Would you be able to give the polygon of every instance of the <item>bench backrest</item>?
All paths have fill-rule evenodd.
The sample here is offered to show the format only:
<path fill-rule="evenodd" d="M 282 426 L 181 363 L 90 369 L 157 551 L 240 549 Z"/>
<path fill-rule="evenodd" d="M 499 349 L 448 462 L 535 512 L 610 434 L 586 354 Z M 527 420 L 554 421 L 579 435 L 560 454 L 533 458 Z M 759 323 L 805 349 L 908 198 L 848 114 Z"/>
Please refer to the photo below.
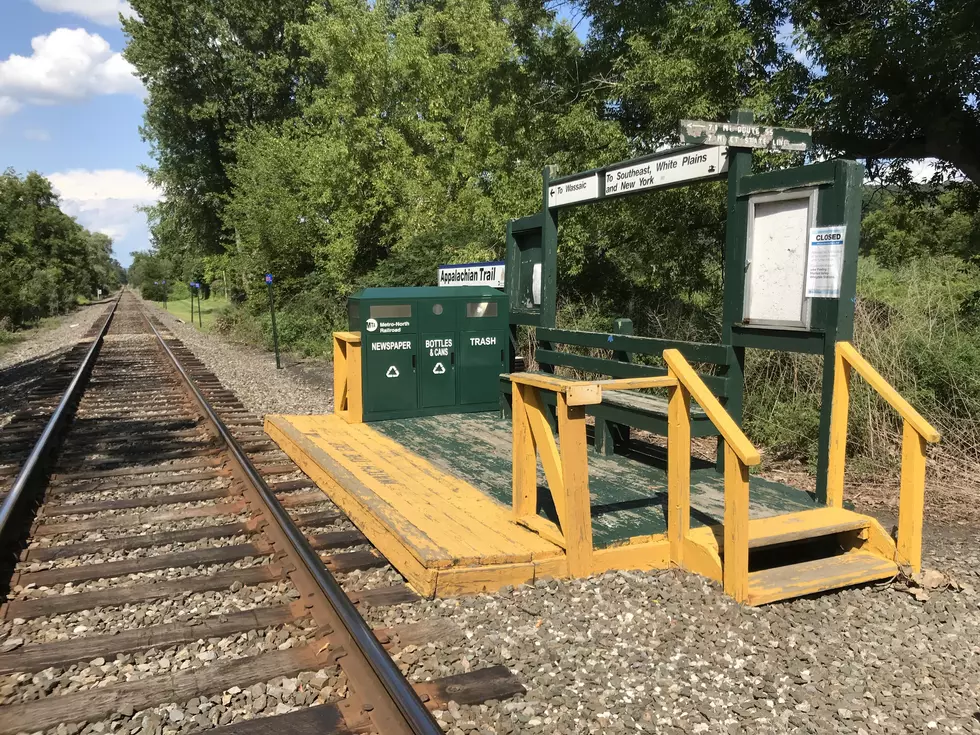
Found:
<path fill-rule="evenodd" d="M 552 372 L 559 366 L 588 373 L 618 378 L 657 376 L 666 375 L 667 368 L 628 361 L 626 354 L 652 356 L 661 361 L 663 350 L 671 348 L 677 349 L 690 363 L 715 366 L 710 372 L 697 371 L 705 384 L 723 403 L 730 394 L 730 367 L 734 360 L 732 347 L 719 344 L 701 343 L 610 333 L 538 328 L 536 332 L 538 345 L 535 351 L 535 359 L 543 371 Z M 611 352 L 612 358 L 580 354 L 557 349 L 559 345 Z"/>

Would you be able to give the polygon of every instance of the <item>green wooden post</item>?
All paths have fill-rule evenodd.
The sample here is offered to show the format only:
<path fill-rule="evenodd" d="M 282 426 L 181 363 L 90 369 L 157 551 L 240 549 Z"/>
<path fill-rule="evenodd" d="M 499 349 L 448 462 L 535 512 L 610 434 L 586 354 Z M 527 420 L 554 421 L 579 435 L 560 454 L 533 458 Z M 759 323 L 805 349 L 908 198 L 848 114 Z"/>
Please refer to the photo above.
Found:
<path fill-rule="evenodd" d="M 272 329 L 276 362 L 276 369 L 282 369 L 278 341 L 277 327 L 274 303 L 273 284 L 273 278 L 272 274 L 266 274 L 265 279 L 267 284 L 269 297 Z"/>
<path fill-rule="evenodd" d="M 191 326 L 193 326 L 194 320 L 194 293 L 193 282 L 189 282 L 190 304 L 190 308 L 191 312 L 190 319 Z"/>
<path fill-rule="evenodd" d="M 624 449 L 629 446 L 630 438 L 630 426 L 609 422 L 604 419 L 596 417 L 595 424 L 594 444 L 596 452 L 605 456 L 613 455 L 617 449 Z M 634 331 L 632 320 L 627 318 L 618 318 L 613 321 L 612 334 L 633 335 Z M 613 350 L 613 359 L 631 363 L 631 357 L 629 353 L 619 350 Z"/>
<path fill-rule="evenodd" d="M 727 372 L 729 393 L 725 406 L 727 411 L 740 426 L 742 421 L 743 405 L 745 347 L 733 346 L 733 325 L 741 321 L 744 301 L 744 281 L 748 219 L 748 203 L 738 199 L 739 182 L 741 178 L 750 174 L 752 170 L 752 148 L 729 148 L 728 188 L 727 193 L 726 248 L 724 266 L 724 283 L 721 343 L 730 346 L 732 353 Z M 730 115 L 730 122 L 750 124 L 755 120 L 751 110 L 737 110 Z M 716 463 L 718 471 L 723 471 L 724 465 L 723 441 L 719 437 Z"/>

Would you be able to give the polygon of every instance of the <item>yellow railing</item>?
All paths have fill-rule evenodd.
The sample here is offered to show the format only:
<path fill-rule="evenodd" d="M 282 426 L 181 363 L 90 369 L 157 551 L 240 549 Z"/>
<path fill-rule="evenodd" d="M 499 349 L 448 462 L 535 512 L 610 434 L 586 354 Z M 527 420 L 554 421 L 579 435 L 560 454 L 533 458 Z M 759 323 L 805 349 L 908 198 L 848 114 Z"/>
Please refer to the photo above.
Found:
<path fill-rule="evenodd" d="M 749 486 L 748 467 L 760 463 L 759 453 L 678 350 L 670 349 L 662 353 L 669 373 L 662 377 L 588 381 L 567 380 L 549 375 L 519 373 L 509 375 L 513 385 L 513 508 L 515 519 L 565 549 L 570 575 L 585 576 L 602 567 L 594 562 L 589 492 L 584 406 L 601 403 L 603 391 L 649 388 L 668 388 L 668 525 L 669 563 L 701 572 L 701 551 L 690 539 L 691 397 L 695 399 L 717 428 L 725 444 L 725 552 L 722 576 L 726 592 L 742 602 L 748 597 L 748 554 Z M 559 526 L 537 515 L 537 460 L 539 455 L 559 520 Z M 551 429 L 540 390 L 555 392 L 557 400 L 558 442 Z"/>
<path fill-rule="evenodd" d="M 921 547 L 924 500 L 926 443 L 937 443 L 941 436 L 858 352 L 849 342 L 837 342 L 835 353 L 835 379 L 833 389 L 827 487 L 827 506 L 842 507 L 843 494 L 851 370 L 855 370 L 903 419 L 902 456 L 897 543 L 897 562 L 911 567 L 915 573 L 921 570 Z"/>
<path fill-rule="evenodd" d="M 359 332 L 333 332 L 334 348 L 334 412 L 349 423 L 361 423 L 363 419 L 361 375 L 361 340 Z"/>
<path fill-rule="evenodd" d="M 594 567 L 584 406 L 601 403 L 603 391 L 674 386 L 676 381 L 669 377 L 592 381 L 574 381 L 548 375 L 516 373 L 509 376 L 513 385 L 513 460 L 512 501 L 515 520 L 565 549 L 569 573 L 578 577 L 592 575 Z M 537 455 L 541 461 L 559 521 L 557 525 L 537 515 Z M 551 429 L 540 390 L 555 392 L 557 400 L 558 442 Z"/>
<path fill-rule="evenodd" d="M 741 602 L 748 599 L 748 577 L 749 467 L 760 464 L 760 454 L 739 427 L 678 350 L 669 348 L 662 353 L 670 376 L 676 384 L 671 388 L 668 409 L 668 531 L 671 564 L 678 566 L 692 566 L 685 562 L 685 556 L 696 552 L 690 541 L 690 475 L 691 451 L 690 398 L 694 399 L 717 428 L 724 443 L 724 552 L 722 579 L 725 592 Z"/>

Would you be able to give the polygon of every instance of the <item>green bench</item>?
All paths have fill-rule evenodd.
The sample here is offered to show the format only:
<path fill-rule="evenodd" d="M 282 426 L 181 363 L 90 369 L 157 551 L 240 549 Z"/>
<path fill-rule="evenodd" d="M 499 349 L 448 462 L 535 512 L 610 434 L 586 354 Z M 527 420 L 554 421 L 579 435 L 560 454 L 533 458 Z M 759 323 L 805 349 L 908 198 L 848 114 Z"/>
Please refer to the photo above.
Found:
<path fill-rule="evenodd" d="M 662 365 L 662 354 L 665 349 L 675 348 L 696 368 L 701 378 L 724 406 L 736 394 L 741 404 L 741 370 L 732 370 L 735 358 L 733 349 L 727 345 L 689 342 L 636 336 L 626 333 L 607 333 L 537 328 L 537 346 L 534 356 L 541 372 L 554 374 L 558 368 L 567 368 L 592 376 L 606 376 L 610 378 L 628 378 L 666 375 L 667 371 Z M 666 437 L 667 433 L 667 392 L 616 391 L 604 394 L 602 403 L 586 407 L 587 413 L 595 417 L 595 447 L 597 452 L 608 455 L 628 446 L 630 426 Z M 692 401 L 691 410 L 691 437 L 717 436 L 718 432 L 706 414 Z M 502 409 L 509 416 L 511 386 L 510 379 L 501 376 Z M 661 365 L 642 364 L 635 360 L 640 355 L 654 357 Z M 546 394 L 545 398 L 554 404 L 554 395 Z M 597 350 L 608 356 L 595 356 Z"/>

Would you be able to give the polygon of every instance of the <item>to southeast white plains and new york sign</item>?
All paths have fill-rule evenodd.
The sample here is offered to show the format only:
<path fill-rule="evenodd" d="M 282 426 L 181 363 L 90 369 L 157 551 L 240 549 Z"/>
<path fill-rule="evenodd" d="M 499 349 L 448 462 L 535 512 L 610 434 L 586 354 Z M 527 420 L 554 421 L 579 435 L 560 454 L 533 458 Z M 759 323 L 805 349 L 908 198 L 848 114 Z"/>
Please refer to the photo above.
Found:
<path fill-rule="evenodd" d="M 603 180 L 602 195 L 615 196 L 702 179 L 713 178 L 727 170 L 728 162 L 726 147 L 711 146 L 666 153 L 648 160 L 624 165 L 550 185 L 548 191 L 548 206 L 557 207 L 600 198 L 600 176 Z"/>

